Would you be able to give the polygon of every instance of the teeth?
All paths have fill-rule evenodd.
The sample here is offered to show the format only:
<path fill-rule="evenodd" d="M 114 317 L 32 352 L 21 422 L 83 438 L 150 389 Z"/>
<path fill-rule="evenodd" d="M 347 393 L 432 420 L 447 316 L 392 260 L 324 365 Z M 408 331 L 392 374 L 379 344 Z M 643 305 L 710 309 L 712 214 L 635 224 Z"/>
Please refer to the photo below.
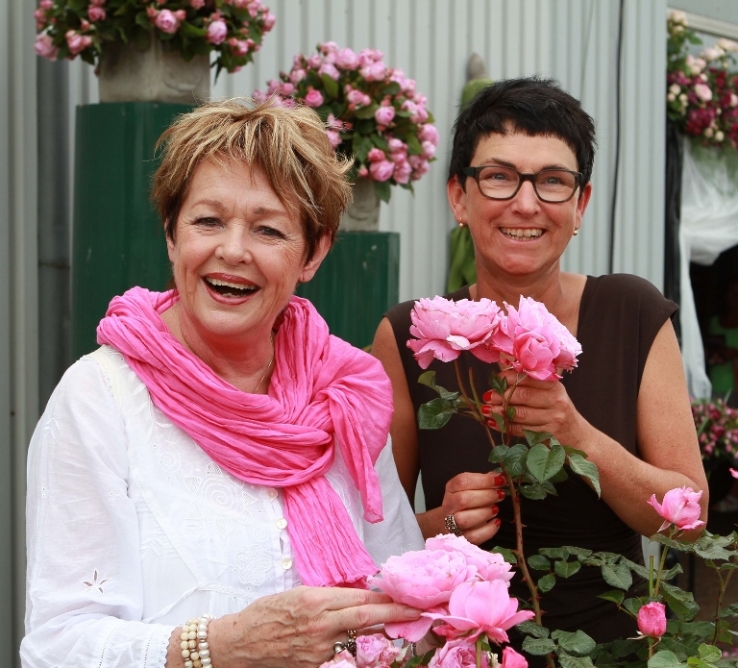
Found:
<path fill-rule="evenodd" d="M 505 236 L 516 239 L 528 239 L 540 237 L 544 232 L 540 229 L 536 229 L 524 228 L 520 229 L 504 228 L 500 231 L 502 231 Z"/>
<path fill-rule="evenodd" d="M 254 292 L 258 290 L 258 286 L 251 285 L 247 286 L 242 284 L 231 282 L 213 278 L 205 278 L 206 282 L 222 294 L 230 294 L 235 293 L 240 295 Z"/>

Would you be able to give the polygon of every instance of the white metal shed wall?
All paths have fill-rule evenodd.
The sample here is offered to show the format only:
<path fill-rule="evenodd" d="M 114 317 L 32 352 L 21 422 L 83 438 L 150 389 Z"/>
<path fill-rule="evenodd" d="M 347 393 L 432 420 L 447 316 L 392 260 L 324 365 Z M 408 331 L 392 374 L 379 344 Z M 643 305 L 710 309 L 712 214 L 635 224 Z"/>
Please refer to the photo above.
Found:
<path fill-rule="evenodd" d="M 454 223 L 445 200 L 445 181 L 451 130 L 465 76 L 467 58 L 474 52 L 481 54 L 493 79 L 535 74 L 553 77 L 579 99 L 597 122 L 599 149 L 595 163 L 593 196 L 582 233 L 572 244 L 565 258 L 565 268 L 598 275 L 609 271 L 610 226 L 617 133 L 617 49 L 620 0 L 272 0 L 268 3 L 278 20 L 252 65 L 233 75 L 222 74 L 211 90 L 214 97 L 246 95 L 266 87 L 266 81 L 291 67 L 293 54 L 312 52 L 318 42 L 331 40 L 355 50 L 370 47 L 381 49 L 389 66 L 400 68 L 417 81 L 418 90 L 427 96 L 442 140 L 431 172 L 416 184 L 415 195 L 394 187 L 390 206 L 382 205 L 381 229 L 401 232 L 400 299 L 442 293 L 445 285 L 449 232 Z M 665 0 L 624 0 L 620 113 L 620 173 L 615 221 L 614 270 L 638 274 L 661 286 L 663 270 L 663 226 L 664 142 Z M 89 66 L 74 62 L 70 77 L 72 104 L 97 100 L 97 84 Z"/>

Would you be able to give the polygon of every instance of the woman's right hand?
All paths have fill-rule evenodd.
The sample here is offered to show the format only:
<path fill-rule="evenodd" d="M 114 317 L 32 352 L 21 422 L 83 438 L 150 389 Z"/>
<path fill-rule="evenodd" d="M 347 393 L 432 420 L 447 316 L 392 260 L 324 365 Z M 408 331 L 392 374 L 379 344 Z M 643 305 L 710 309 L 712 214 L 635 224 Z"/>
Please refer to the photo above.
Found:
<path fill-rule="evenodd" d="M 419 618 L 421 611 L 394 602 L 386 595 L 366 590 L 331 587 L 301 587 L 261 598 L 238 613 L 223 616 L 210 622 L 207 630 L 213 668 L 315 668 L 333 657 L 333 644 L 347 641 L 349 628 L 361 634 L 363 629 L 379 626 L 392 621 L 407 621 Z M 181 662 L 168 667 L 181 666 Z"/>
<path fill-rule="evenodd" d="M 442 533 L 448 533 L 445 523 L 445 517 L 452 515 L 458 528 L 469 542 L 478 545 L 490 540 L 498 531 L 501 522 L 496 517 L 499 510 L 497 505 L 506 495 L 504 487 L 506 483 L 504 476 L 497 473 L 461 473 L 450 479 L 446 484 L 444 498 L 440 507 L 427 512 L 418 518 L 425 538 Z"/>

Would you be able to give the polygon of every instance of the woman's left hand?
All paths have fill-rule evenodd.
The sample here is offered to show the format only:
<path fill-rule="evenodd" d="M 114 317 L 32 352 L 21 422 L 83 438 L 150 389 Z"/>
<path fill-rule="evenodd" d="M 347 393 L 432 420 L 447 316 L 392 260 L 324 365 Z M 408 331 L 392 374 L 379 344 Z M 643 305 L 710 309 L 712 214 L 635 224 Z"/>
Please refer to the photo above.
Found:
<path fill-rule="evenodd" d="M 539 381 L 526 376 L 518 381 L 518 374 L 513 371 L 504 371 L 499 375 L 507 380 L 508 388 L 504 395 L 504 400 L 515 409 L 515 415 L 509 423 L 510 432 L 513 436 L 522 437 L 524 430 L 551 433 L 563 444 L 576 447 L 586 423 L 574 406 L 562 383 L 557 381 Z M 491 417 L 491 413 L 503 415 L 503 397 L 496 392 L 490 391 L 484 394 L 483 413 L 490 417 L 489 423 L 492 428 L 499 431 L 497 424 Z"/>

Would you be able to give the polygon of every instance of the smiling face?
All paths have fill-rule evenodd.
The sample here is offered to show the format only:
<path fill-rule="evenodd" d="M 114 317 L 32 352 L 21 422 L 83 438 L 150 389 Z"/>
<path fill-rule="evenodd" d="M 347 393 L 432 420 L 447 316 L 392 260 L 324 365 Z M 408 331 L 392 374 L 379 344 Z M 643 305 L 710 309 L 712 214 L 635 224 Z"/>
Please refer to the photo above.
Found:
<path fill-rule="evenodd" d="M 591 184 L 577 190 L 573 198 L 567 202 L 551 204 L 540 201 L 536 195 L 531 182 L 524 182 L 515 197 L 509 200 L 492 200 L 483 196 L 473 178 L 465 178 L 465 191 L 457 179 L 450 179 L 448 186 L 449 201 L 457 221 L 468 225 L 475 244 L 477 272 L 480 281 L 509 278 L 533 280 L 543 279 L 559 269 L 560 259 L 575 230 L 579 228 L 591 193 Z M 536 173 L 545 168 L 557 168 L 578 171 L 575 154 L 563 140 L 552 136 L 530 136 L 522 133 L 512 132 L 507 134 L 492 134 L 480 140 L 473 156 L 471 166 L 496 165 L 511 167 L 522 173 Z"/>
<path fill-rule="evenodd" d="M 177 218 L 174 239 L 166 242 L 180 299 L 177 305 L 177 333 L 191 349 L 197 351 L 200 346 L 234 346 L 246 348 L 256 342 L 268 341 L 275 321 L 290 299 L 298 282 L 310 280 L 328 251 L 329 241 L 324 237 L 310 262 L 305 262 L 306 246 L 302 225 L 297 215 L 289 211 L 277 196 L 260 168 L 230 159 L 221 164 L 206 160 L 197 167 Z"/>

